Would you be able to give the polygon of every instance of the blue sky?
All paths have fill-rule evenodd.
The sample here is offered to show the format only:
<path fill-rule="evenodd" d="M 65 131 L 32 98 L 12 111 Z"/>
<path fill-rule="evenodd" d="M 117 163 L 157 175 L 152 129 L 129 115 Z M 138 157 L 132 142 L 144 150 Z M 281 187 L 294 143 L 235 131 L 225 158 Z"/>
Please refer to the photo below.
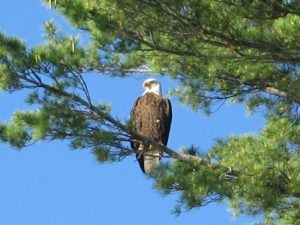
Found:
<path fill-rule="evenodd" d="M 11 225 L 105 225 L 118 225 L 122 224 L 135 225 L 197 225 L 217 225 L 228 224 L 239 225 L 251 222 L 254 218 L 244 217 L 235 219 L 230 213 L 226 204 L 213 204 L 203 208 L 193 210 L 176 218 L 171 212 L 176 204 L 176 195 L 166 197 L 152 188 L 153 182 L 142 174 L 134 157 L 129 157 L 119 163 L 98 164 L 89 149 L 71 151 L 67 142 L 41 142 L 20 151 L 11 148 L 5 144 L 0 144 L 0 224 Z M 264 121 L 261 115 L 248 116 L 243 106 L 225 104 L 220 110 L 208 117 L 200 112 L 193 112 L 185 106 L 179 104 L 177 100 L 172 98 L 174 116 L 169 141 L 169 147 L 176 150 L 182 146 L 196 145 L 204 151 L 210 147 L 216 138 L 236 134 L 240 134 L 259 131 Z M 58 15 L 42 4 L 40 0 L 29 0 L 25 1 L 11 0 L 2 2 L 0 10 L 0 31 L 10 35 L 21 37 L 30 47 L 42 41 L 42 25 L 46 20 L 53 19 L 61 26 L 63 31 L 77 34 L 76 30 L 69 28 L 66 22 Z M 129 112 L 134 101 L 143 91 L 141 85 L 145 77 L 135 77 L 127 79 L 115 78 L 111 79 L 99 74 L 90 74 L 89 83 L 94 101 L 111 103 L 113 108 L 113 114 L 122 119 L 128 118 Z M 9 94 L 0 92 L 0 121 L 8 121 L 14 110 L 25 110 L 31 108 L 23 103 L 24 93 Z M 161 81 L 164 95 L 176 84 L 163 77 Z"/>

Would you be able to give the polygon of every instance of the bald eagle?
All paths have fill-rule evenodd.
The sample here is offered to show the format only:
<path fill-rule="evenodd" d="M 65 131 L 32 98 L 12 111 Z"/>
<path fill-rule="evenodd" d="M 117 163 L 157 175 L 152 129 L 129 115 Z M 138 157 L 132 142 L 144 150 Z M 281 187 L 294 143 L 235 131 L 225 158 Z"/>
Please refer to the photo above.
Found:
<path fill-rule="evenodd" d="M 131 113 L 131 118 L 133 122 L 133 130 L 137 132 L 137 133 L 162 144 L 166 146 L 167 145 L 170 129 L 172 118 L 172 108 L 169 99 L 163 98 L 162 95 L 162 89 L 160 84 L 157 80 L 153 79 L 148 79 L 142 84 L 145 90 L 143 94 L 136 100 L 132 108 Z M 154 168 L 158 166 L 163 153 L 160 149 L 158 149 L 151 145 L 147 145 L 139 141 L 133 140 L 131 143 L 131 147 L 135 153 L 141 169 L 144 173 L 149 174 Z"/>

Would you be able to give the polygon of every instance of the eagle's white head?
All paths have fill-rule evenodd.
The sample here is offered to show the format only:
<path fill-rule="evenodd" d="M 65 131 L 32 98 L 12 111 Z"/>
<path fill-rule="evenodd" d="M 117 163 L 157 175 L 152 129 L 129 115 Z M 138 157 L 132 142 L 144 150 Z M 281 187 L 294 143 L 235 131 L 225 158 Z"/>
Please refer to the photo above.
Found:
<path fill-rule="evenodd" d="M 145 90 L 143 94 L 144 96 L 147 93 L 151 92 L 156 94 L 160 96 L 162 96 L 162 91 L 161 84 L 155 79 L 151 78 L 146 80 L 145 80 L 143 84 L 143 86 Z"/>

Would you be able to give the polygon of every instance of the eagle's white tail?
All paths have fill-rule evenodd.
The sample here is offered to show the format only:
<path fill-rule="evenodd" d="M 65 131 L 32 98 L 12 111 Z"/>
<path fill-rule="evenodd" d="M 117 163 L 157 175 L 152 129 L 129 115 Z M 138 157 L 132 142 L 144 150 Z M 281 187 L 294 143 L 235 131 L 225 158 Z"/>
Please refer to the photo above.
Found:
<path fill-rule="evenodd" d="M 159 150 L 150 150 L 144 153 L 144 169 L 146 174 L 148 174 L 154 169 L 158 166 L 159 166 L 160 158 L 161 158 L 161 154 Z"/>

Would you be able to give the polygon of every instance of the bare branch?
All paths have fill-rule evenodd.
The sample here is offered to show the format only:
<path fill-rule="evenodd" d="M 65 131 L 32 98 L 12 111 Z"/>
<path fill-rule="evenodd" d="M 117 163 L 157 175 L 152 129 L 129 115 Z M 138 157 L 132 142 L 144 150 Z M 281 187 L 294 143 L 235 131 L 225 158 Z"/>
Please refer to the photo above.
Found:
<path fill-rule="evenodd" d="M 87 108 L 94 116 L 105 120 L 121 130 L 121 131 L 126 133 L 130 135 L 131 140 L 137 140 L 142 142 L 146 144 L 150 144 L 155 146 L 161 149 L 172 158 L 180 160 L 195 160 L 202 164 L 209 163 L 208 161 L 200 157 L 182 153 L 178 153 L 160 143 L 154 141 L 135 132 L 117 120 L 107 113 L 104 112 L 95 106 L 86 101 L 77 95 L 71 94 L 62 90 L 55 88 L 44 83 L 40 83 L 34 80 L 32 80 L 26 77 L 22 77 L 22 79 L 39 87 L 49 91 L 71 101 L 75 102 Z"/>

